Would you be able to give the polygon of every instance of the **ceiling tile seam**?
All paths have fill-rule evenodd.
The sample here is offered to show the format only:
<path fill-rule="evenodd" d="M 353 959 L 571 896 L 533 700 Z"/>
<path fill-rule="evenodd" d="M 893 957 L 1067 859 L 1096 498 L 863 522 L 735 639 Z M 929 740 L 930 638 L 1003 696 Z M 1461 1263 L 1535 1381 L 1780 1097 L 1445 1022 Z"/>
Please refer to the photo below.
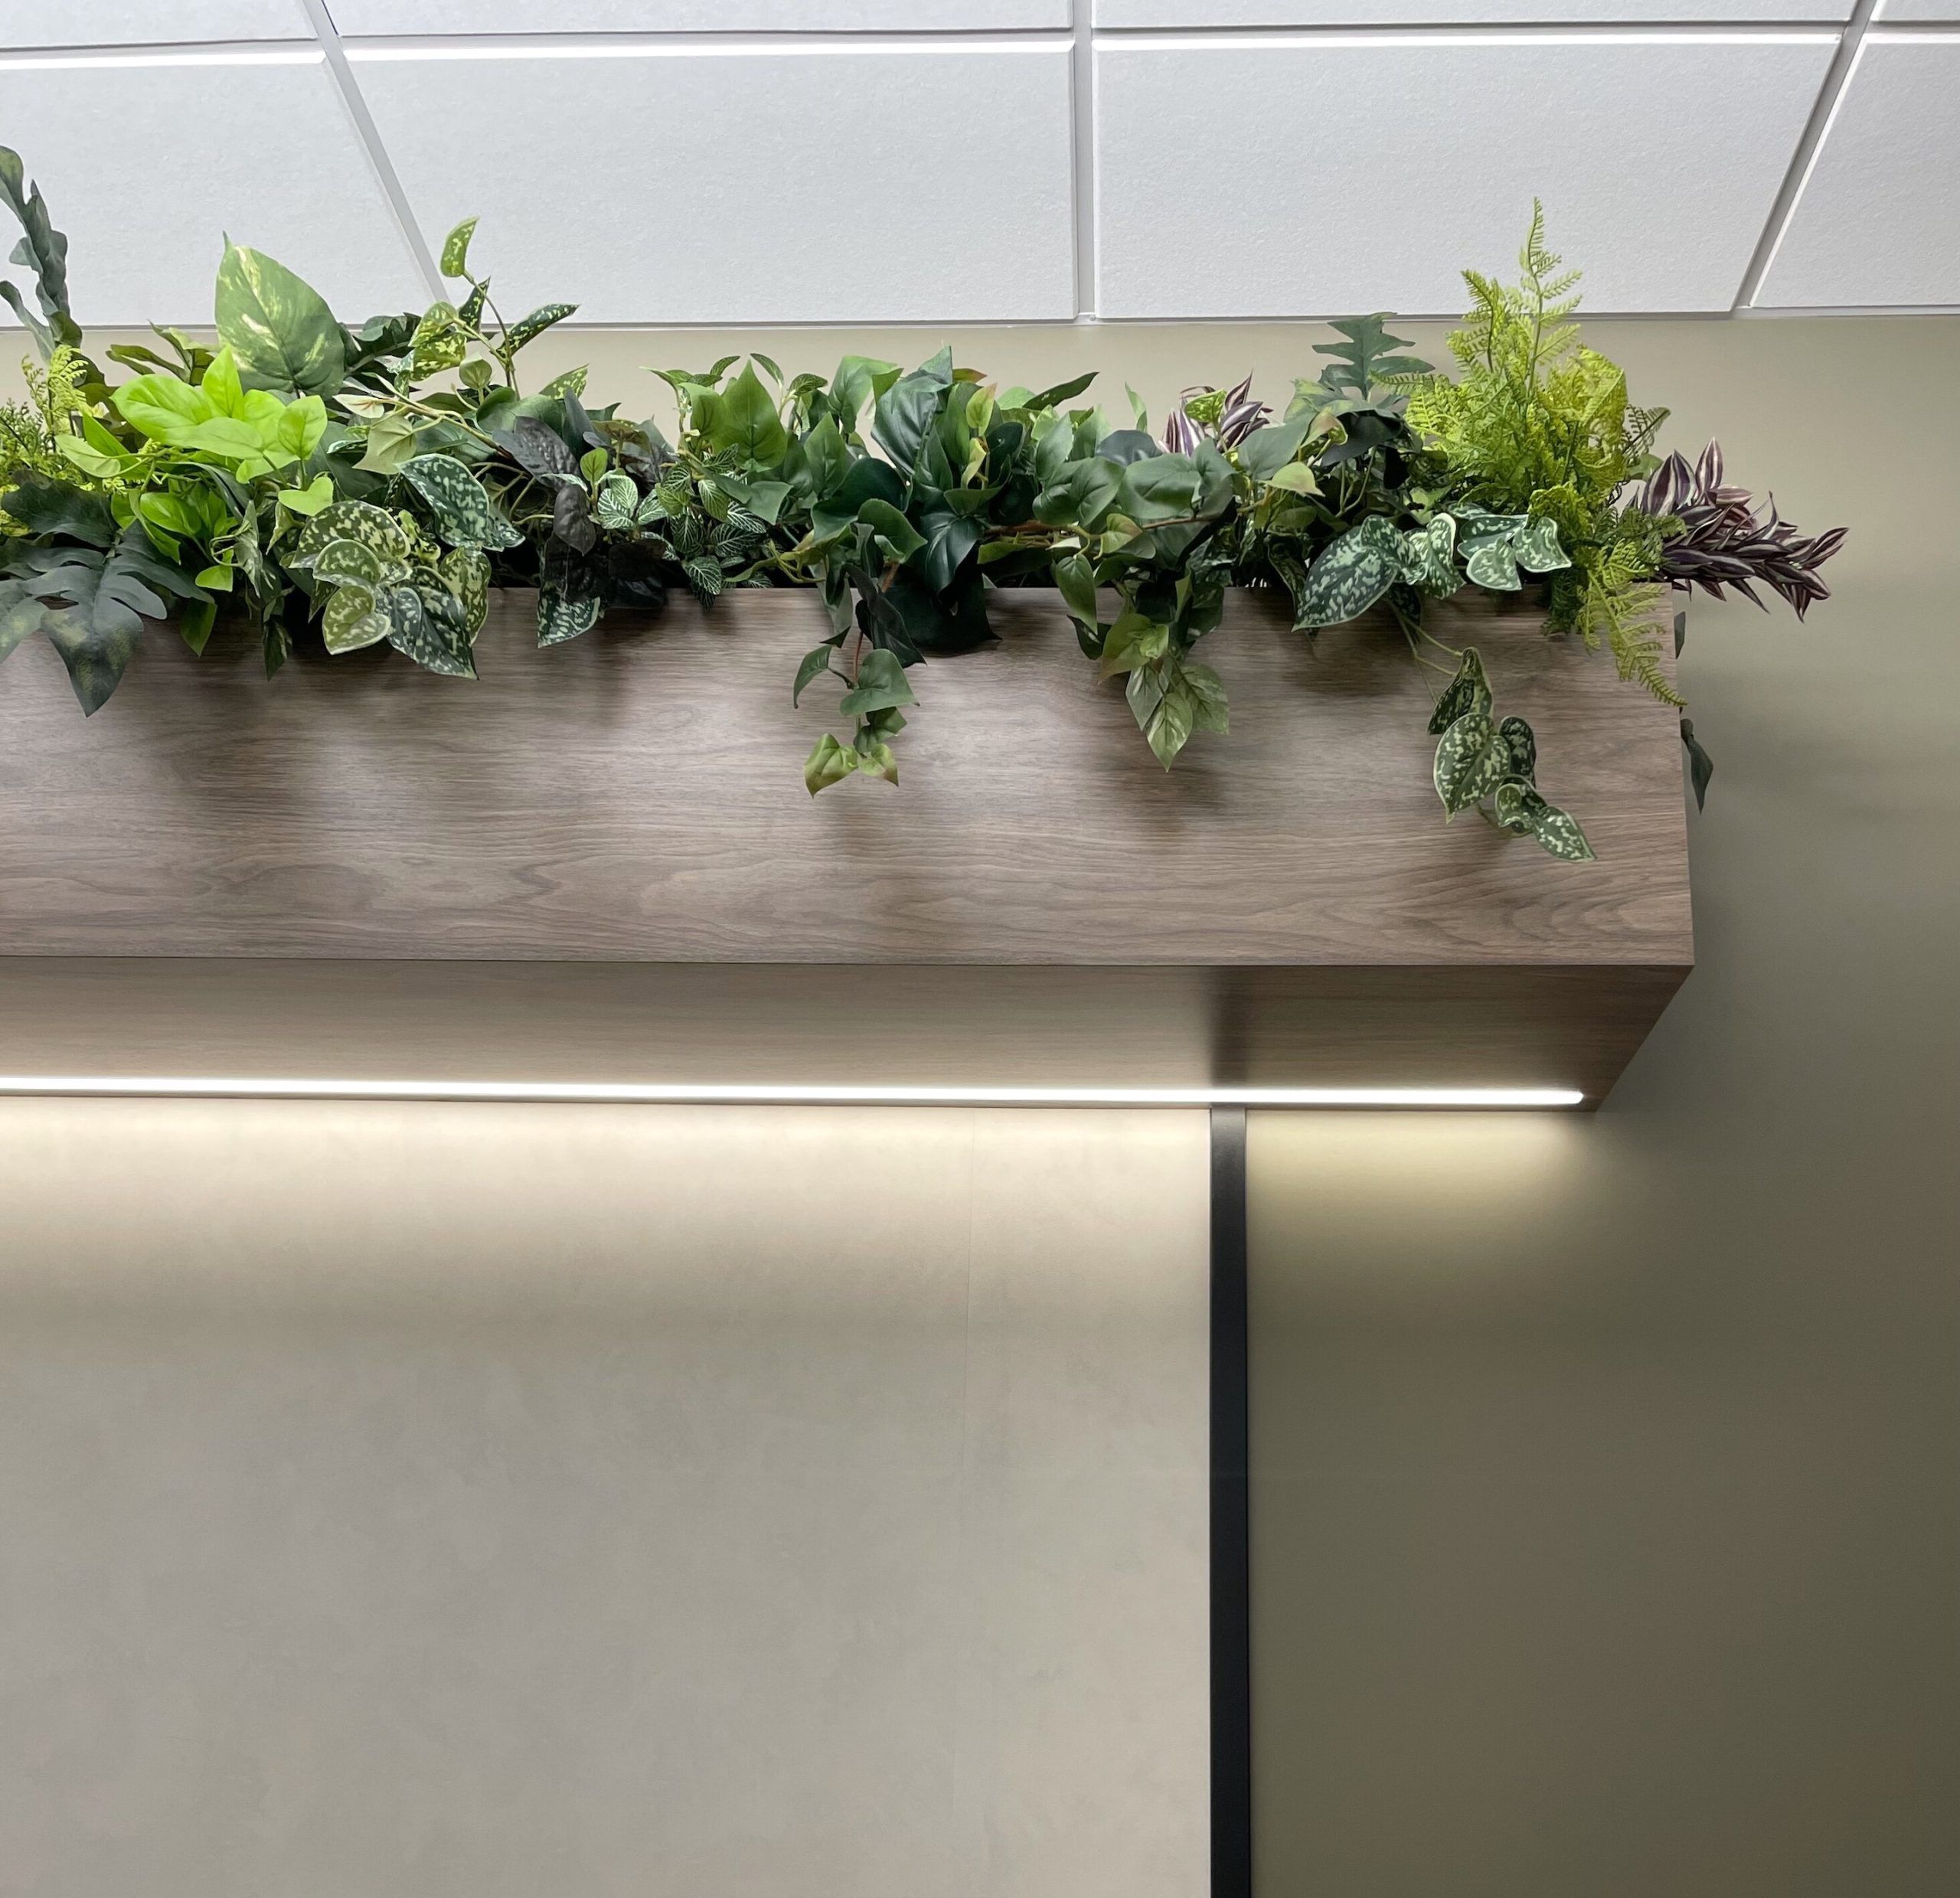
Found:
<path fill-rule="evenodd" d="M 1606 21 L 1483 23 L 1442 26 L 1397 24 L 1178 30 L 1141 29 L 1096 34 L 1098 49 L 1133 52 L 1193 53 L 1213 50 L 1279 51 L 1312 46 L 1377 47 L 1410 45 L 1447 47 L 1478 45 L 1827 44 L 1838 41 L 1847 27 L 1840 21 L 1808 21 L 1762 23 L 1715 21 L 1671 25 Z"/>
<path fill-rule="evenodd" d="M 444 289 L 434 256 L 423 232 L 348 61 L 325 0 L 302 0 L 343 106 L 413 260 L 432 303 L 442 299 Z"/>
<path fill-rule="evenodd" d="M 1793 219 L 1860 60 L 1879 0 L 1857 0 L 1851 21 L 1847 25 L 1800 137 L 1738 289 L 1734 308 L 1746 309 L 1755 305 Z"/>
<path fill-rule="evenodd" d="M 339 41 L 351 59 L 410 60 L 690 56 L 721 53 L 736 56 L 790 53 L 846 55 L 969 51 L 1052 51 L 1073 47 L 1076 35 L 1070 28 L 929 32 L 891 30 L 859 32 L 819 30 L 795 31 L 659 31 L 426 35 L 364 34 L 344 36 Z"/>
<path fill-rule="evenodd" d="M 90 66 L 120 67 L 175 67 L 234 64 L 294 65 L 319 63 L 323 54 L 314 42 L 296 38 L 281 40 L 139 44 L 0 49 L 0 70 L 85 67 Z"/>
<path fill-rule="evenodd" d="M 1099 258 L 1100 209 L 1098 198 L 1094 49 L 1089 0 L 1073 0 L 1070 82 L 1071 188 L 1076 320 L 1093 322 L 1099 302 Z"/>

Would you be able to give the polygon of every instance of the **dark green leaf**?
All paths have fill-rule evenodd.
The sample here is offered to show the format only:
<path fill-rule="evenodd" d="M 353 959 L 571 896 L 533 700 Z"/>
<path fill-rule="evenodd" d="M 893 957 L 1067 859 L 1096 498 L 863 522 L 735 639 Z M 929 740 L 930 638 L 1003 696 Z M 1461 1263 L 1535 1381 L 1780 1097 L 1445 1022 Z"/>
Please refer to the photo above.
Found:
<path fill-rule="evenodd" d="M 1530 725 L 1521 717 L 1510 716 L 1498 723 L 1498 734 L 1505 744 L 1508 756 L 1508 771 L 1529 783 L 1534 780 L 1537 757 L 1535 736 Z"/>
<path fill-rule="evenodd" d="M 1705 809 L 1706 795 L 1714 772 L 1714 761 L 1696 737 L 1691 720 L 1684 716 L 1681 721 L 1680 729 L 1682 742 L 1689 755 L 1691 782 L 1698 809 Z"/>
<path fill-rule="evenodd" d="M 583 635 L 599 622 L 603 604 L 596 595 L 575 596 L 549 584 L 540 586 L 537 609 L 537 643 L 541 647 L 554 645 Z"/>
<path fill-rule="evenodd" d="M 462 462 L 446 455 L 424 455 L 405 462 L 400 473 L 429 506 L 442 537 L 452 546 L 502 550 L 521 544 L 523 537 L 511 523 L 498 514 L 472 472 Z"/>
<path fill-rule="evenodd" d="M 513 351 L 521 348 L 552 326 L 574 314 L 578 305 L 566 303 L 552 303 L 538 307 L 509 326 L 501 341 L 504 348 Z"/>
<path fill-rule="evenodd" d="M 799 702 L 801 692 L 818 677 L 830 670 L 835 649 L 832 644 L 827 642 L 815 648 L 805 655 L 799 666 L 792 691 L 792 704 Z"/>
<path fill-rule="evenodd" d="M 1297 629 L 1342 623 L 1354 619 L 1377 604 L 1398 578 L 1402 566 L 1401 535 L 1391 522 L 1380 516 L 1371 516 L 1331 544 L 1312 564 L 1298 601 L 1295 624 Z"/>
<path fill-rule="evenodd" d="M 1444 688 L 1436 703 L 1427 728 L 1432 734 L 1442 734 L 1465 714 L 1474 710 L 1488 714 L 1492 708 L 1492 697 L 1478 650 L 1471 647 L 1462 654 L 1457 673 Z"/>
<path fill-rule="evenodd" d="M 1472 710 L 1458 719 L 1444 732 L 1438 744 L 1433 769 L 1434 785 L 1447 812 L 1452 816 L 1493 792 L 1506 772 L 1510 755 L 1487 711 Z"/>

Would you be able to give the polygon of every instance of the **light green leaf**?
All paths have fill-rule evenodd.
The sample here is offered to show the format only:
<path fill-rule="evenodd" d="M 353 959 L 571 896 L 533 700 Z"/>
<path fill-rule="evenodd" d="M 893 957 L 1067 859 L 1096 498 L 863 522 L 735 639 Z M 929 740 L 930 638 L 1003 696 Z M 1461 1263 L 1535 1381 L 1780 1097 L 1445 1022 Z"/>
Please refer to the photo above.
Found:
<path fill-rule="evenodd" d="M 1523 583 L 1509 537 L 1504 536 L 1465 543 L 1465 567 L 1467 578 L 1475 584 L 1491 590 L 1518 590 Z"/>
<path fill-rule="evenodd" d="M 485 492 L 466 465 L 450 456 L 434 454 L 416 456 L 403 464 L 400 472 L 429 506 L 443 538 L 453 545 L 495 550 L 507 549 L 520 544 L 524 537 L 510 522 L 495 510 Z"/>
<path fill-rule="evenodd" d="M 350 539 L 338 538 L 328 543 L 314 558 L 313 571 L 316 580 L 344 586 L 352 585 L 376 590 L 386 583 L 405 576 L 407 570 L 404 565 L 384 560 L 372 547 Z"/>
<path fill-rule="evenodd" d="M 390 614 L 378 606 L 376 593 L 367 586 L 351 583 L 340 585 L 328 603 L 322 620 L 325 642 L 330 653 L 340 654 L 377 644 L 389 637 L 393 626 Z M 351 544 L 342 541 L 335 545 L 344 547 Z"/>
<path fill-rule="evenodd" d="M 411 374 L 417 379 L 456 368 L 462 363 L 469 346 L 469 335 L 454 305 L 439 301 L 429 307 L 419 322 L 412 340 Z"/>
<path fill-rule="evenodd" d="M 445 277 L 461 278 L 467 276 L 467 256 L 470 242 L 479 221 L 478 217 L 473 215 L 456 225 L 448 234 L 442 247 L 439 268 Z"/>
<path fill-rule="evenodd" d="M 859 743 L 856 748 L 856 769 L 860 775 L 875 777 L 894 785 L 898 782 L 898 769 L 895 756 L 889 743 L 880 740 Z"/>
<path fill-rule="evenodd" d="M 1119 613 L 1105 641 L 1099 665 L 1099 676 L 1106 678 L 1135 670 L 1160 658 L 1168 648 L 1170 627 L 1153 621 L 1133 608 Z"/>
<path fill-rule="evenodd" d="M 813 796 L 851 774 L 858 767 L 856 752 L 841 744 L 835 737 L 827 732 L 818 740 L 804 763 L 803 778 L 809 794 Z"/>
<path fill-rule="evenodd" d="M 153 374 L 135 377 L 114 390 L 112 399 L 125 419 L 148 437 L 172 447 L 187 447 L 191 430 L 218 417 L 217 404 L 202 390 L 168 374 Z"/>
<path fill-rule="evenodd" d="M 399 472 L 404 464 L 416 454 L 416 431 L 414 424 L 405 417 L 390 413 L 379 417 L 368 426 L 364 452 L 355 466 L 360 470 L 392 475 Z"/>
<path fill-rule="evenodd" d="M 301 394 L 329 395 L 338 390 L 345 378 L 345 364 L 341 328 L 322 297 L 301 279 L 263 253 L 230 244 L 219 269 L 215 298 L 217 325 L 224 342 L 233 350 L 240 369 L 263 385 Z"/>
<path fill-rule="evenodd" d="M 305 570 L 330 542 L 340 537 L 354 541 L 371 548 L 390 567 L 407 564 L 411 550 L 409 538 L 400 521 L 384 510 L 364 501 L 342 501 L 335 502 L 307 521 L 287 564 Z"/>

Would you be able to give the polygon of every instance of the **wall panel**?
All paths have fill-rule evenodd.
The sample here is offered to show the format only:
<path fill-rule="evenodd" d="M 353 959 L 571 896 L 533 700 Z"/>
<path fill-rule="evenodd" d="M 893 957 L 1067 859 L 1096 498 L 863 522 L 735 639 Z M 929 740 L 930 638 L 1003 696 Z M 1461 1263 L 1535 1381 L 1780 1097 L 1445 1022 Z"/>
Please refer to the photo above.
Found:
<path fill-rule="evenodd" d="M 547 1890 L 618 1898 L 657 1892 L 1184 1898 L 1204 1888 L 1207 1839 L 1207 1129 L 1204 1115 L 257 1107 L 0 1102 L 0 1890 L 169 1898 L 531 1898 Z"/>

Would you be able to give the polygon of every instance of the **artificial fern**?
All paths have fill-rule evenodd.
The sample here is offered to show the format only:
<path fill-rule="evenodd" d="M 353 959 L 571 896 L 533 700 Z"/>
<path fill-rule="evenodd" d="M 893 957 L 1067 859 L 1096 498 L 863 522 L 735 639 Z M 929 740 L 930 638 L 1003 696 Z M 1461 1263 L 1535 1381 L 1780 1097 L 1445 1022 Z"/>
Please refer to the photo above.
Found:
<path fill-rule="evenodd" d="M 1653 467 L 1652 443 L 1667 411 L 1634 406 L 1621 368 L 1578 341 L 1579 272 L 1564 270 L 1545 243 L 1543 207 L 1535 203 L 1529 234 L 1520 256 L 1521 282 L 1508 286 L 1473 270 L 1464 273 L 1472 300 L 1464 323 L 1449 339 L 1462 375 L 1410 380 L 1408 419 L 1443 462 L 1450 498 L 1504 515 L 1528 515 L 1553 521 L 1571 567 L 1552 577 L 1548 621 L 1552 631 L 1576 632 L 1590 646 L 1608 645 L 1622 674 L 1672 704 L 1680 700 L 1660 668 L 1661 646 L 1651 623 L 1660 599 L 1661 531 L 1651 517 L 1618 504 L 1622 488 Z"/>
<path fill-rule="evenodd" d="M 90 376 L 90 367 L 80 351 L 68 345 L 57 345 L 44 368 L 24 360 L 21 368 L 29 394 L 27 401 L 0 403 L 0 472 L 10 486 L 29 473 L 60 481 L 71 486 L 91 489 L 103 485 L 84 475 L 60 452 L 59 441 L 77 433 L 80 420 L 91 412 L 81 390 Z M 26 531 L 0 515 L 0 532 L 18 534 Z"/>

